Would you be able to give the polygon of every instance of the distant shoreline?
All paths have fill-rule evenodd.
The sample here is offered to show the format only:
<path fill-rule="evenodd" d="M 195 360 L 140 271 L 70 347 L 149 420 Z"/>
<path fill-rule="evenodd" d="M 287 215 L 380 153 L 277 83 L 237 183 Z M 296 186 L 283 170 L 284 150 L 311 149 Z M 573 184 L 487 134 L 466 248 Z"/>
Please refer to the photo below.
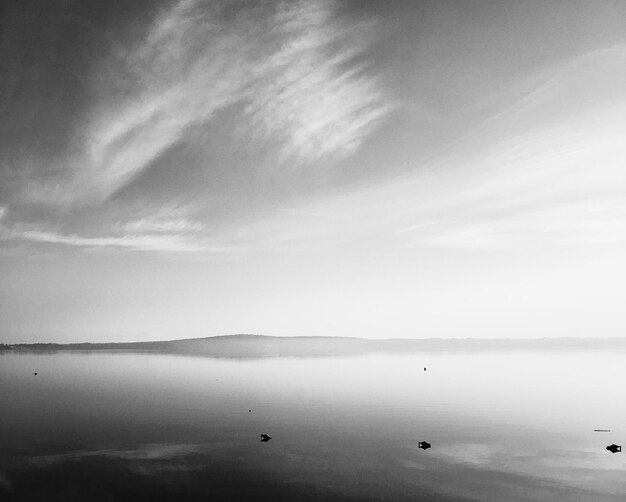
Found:
<path fill-rule="evenodd" d="M 144 352 L 174 354 L 201 355 L 216 357 L 270 357 L 293 356 L 360 355 L 371 353 L 456 352 L 525 351 L 626 351 L 626 338 L 546 338 L 524 339 L 438 338 L 412 339 L 375 339 L 340 337 L 282 337 L 259 335 L 224 335 L 209 337 L 160 341 L 105 343 L 76 343 L 62 344 L 56 343 L 0 344 L 0 352 L 56 352 L 65 351 L 92 352 Z"/>

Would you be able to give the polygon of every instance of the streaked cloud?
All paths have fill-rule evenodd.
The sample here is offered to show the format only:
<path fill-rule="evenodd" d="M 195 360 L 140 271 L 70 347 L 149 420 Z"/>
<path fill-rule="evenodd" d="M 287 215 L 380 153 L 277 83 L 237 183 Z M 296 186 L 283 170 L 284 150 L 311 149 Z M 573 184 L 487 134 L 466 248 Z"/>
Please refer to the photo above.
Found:
<path fill-rule="evenodd" d="M 267 4 L 237 10 L 239 6 L 198 0 L 184 0 L 161 12 L 141 42 L 119 61 L 103 66 L 102 71 L 132 80 L 127 99 L 107 95 L 108 89 L 99 89 L 104 96 L 84 125 L 83 144 L 65 163 L 69 168 L 62 183 L 30 190 L 30 196 L 51 201 L 92 203 L 106 198 L 129 182 L 184 137 L 187 131 L 216 119 L 216 114 L 236 105 L 242 107 L 237 131 L 242 137 L 277 145 L 277 160 L 309 164 L 327 156 L 345 156 L 354 152 L 391 109 L 377 78 L 365 64 L 354 62 L 372 40 L 372 23 L 352 22 L 338 16 L 336 5 L 329 1 L 319 1 Z M 224 11 L 235 10 L 227 16 Z"/>
<path fill-rule="evenodd" d="M 120 225 L 121 229 L 128 232 L 138 233 L 153 232 L 197 232 L 202 230 L 206 227 L 202 223 L 195 221 L 191 221 L 184 219 L 171 219 L 161 220 L 153 218 L 141 218 L 141 219 L 128 222 Z"/>
<path fill-rule="evenodd" d="M 275 29 L 279 37 L 287 41 L 264 63 L 259 83 L 255 83 L 249 104 L 245 110 L 264 136 L 278 134 L 284 139 L 283 156 L 313 161 L 333 153 L 345 155 L 354 151 L 391 107 L 386 101 L 375 77 L 368 73 L 366 66 L 351 63 L 367 45 L 372 26 L 366 23 L 343 25 L 333 19 L 333 13 L 328 4 L 310 2 L 299 4 L 299 8 L 280 11 Z M 332 45 L 339 46 L 339 50 L 332 50 Z"/>
<path fill-rule="evenodd" d="M 433 249 L 522 249 L 530 247 L 626 243 L 626 174 L 622 159 L 626 158 L 626 72 L 626 46 L 592 52 L 542 70 L 528 79 L 542 84 L 531 89 L 525 97 L 512 100 L 493 118 L 458 141 L 450 151 L 398 178 L 292 208 L 288 216 L 277 215 L 275 221 L 264 223 L 257 235 L 269 235 L 277 242 L 289 243 L 326 242 L 330 245 Z M 311 217 L 311 215 L 341 215 L 344 220 Z M 594 78 L 601 73 L 604 79 Z"/>
<path fill-rule="evenodd" d="M 87 237 L 74 234 L 64 234 L 45 230 L 25 228 L 19 225 L 15 227 L 9 228 L 0 226 L 0 241 L 27 242 L 68 246 L 88 249 L 102 248 L 121 249 L 135 251 L 181 252 L 210 253 L 232 253 L 241 252 L 243 249 L 230 246 L 213 245 L 205 238 L 192 238 L 178 232 L 174 233 L 170 230 L 166 232 L 163 228 L 152 230 L 153 234 L 142 231 L 115 236 L 97 237 Z"/>

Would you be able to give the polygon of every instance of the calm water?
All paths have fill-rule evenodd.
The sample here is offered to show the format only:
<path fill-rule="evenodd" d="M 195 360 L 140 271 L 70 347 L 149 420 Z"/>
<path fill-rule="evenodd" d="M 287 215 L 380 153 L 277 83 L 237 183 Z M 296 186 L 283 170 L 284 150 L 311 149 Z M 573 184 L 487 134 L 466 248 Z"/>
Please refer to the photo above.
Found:
<path fill-rule="evenodd" d="M 489 501 L 550 500 L 624 501 L 626 497 L 626 453 L 611 454 L 604 448 L 611 443 L 626 444 L 626 363 L 624 354 L 511 352 L 492 354 L 466 354 L 231 360 L 150 354 L 106 353 L 0 354 L 0 499 L 53 501 L 186 500 L 481 500 Z M 433 443 L 429 451 L 417 449 L 419 439 Z M 259 441 L 261 432 L 274 437 L 268 444 Z M 608 434 L 593 429 L 612 429 Z"/>

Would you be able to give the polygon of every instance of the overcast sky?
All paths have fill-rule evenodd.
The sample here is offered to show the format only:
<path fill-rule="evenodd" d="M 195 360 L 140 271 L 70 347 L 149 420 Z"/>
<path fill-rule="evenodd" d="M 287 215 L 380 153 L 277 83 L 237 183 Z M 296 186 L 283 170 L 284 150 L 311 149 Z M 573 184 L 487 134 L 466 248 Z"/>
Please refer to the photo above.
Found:
<path fill-rule="evenodd" d="M 470 337 L 625 336 L 626 326 L 626 1 L 331 1 L 275 2 L 186 0 L 175 2 L 113 0 L 48 2 L 3 1 L 0 24 L 0 342 L 43 341 L 108 341 L 166 339 L 238 333 L 388 337 Z"/>

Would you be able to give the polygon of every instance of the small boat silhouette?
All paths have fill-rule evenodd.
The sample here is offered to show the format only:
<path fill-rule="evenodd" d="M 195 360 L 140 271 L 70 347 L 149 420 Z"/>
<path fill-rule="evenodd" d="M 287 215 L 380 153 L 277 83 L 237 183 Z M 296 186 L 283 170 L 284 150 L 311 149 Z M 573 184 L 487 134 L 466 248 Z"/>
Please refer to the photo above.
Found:
<path fill-rule="evenodd" d="M 430 448 L 431 448 L 432 445 L 429 442 L 425 441 L 422 441 L 418 442 L 418 447 L 421 449 L 426 450 Z"/>
<path fill-rule="evenodd" d="M 267 442 L 272 439 L 268 434 L 263 433 L 262 435 L 261 433 L 261 442 Z"/>
<path fill-rule="evenodd" d="M 622 452 L 621 447 L 620 445 L 612 444 L 610 445 L 605 448 L 613 453 Z"/>

